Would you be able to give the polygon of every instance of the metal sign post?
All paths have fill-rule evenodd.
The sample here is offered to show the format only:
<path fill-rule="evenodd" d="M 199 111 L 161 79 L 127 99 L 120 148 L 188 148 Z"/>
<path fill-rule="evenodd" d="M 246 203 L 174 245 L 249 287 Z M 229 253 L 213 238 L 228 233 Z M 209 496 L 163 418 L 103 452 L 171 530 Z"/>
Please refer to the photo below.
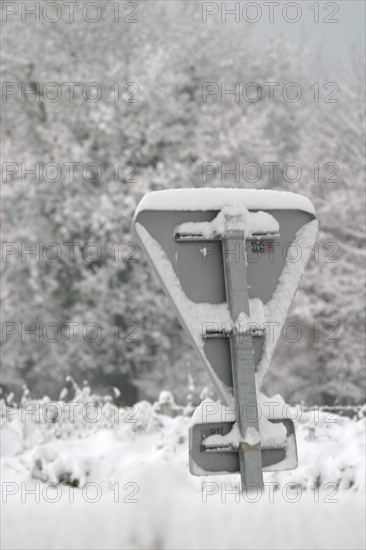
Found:
<path fill-rule="evenodd" d="M 222 419 L 195 421 L 190 428 L 190 471 L 195 475 L 217 474 L 240 471 L 243 489 L 263 486 L 263 471 L 295 468 L 297 464 L 296 440 L 293 421 L 285 418 L 268 418 L 266 422 L 272 429 L 272 434 L 281 432 L 284 439 L 268 437 L 263 432 L 263 421 L 258 421 L 256 377 L 264 359 L 268 366 L 276 341 L 271 343 L 265 325 L 266 320 L 276 323 L 281 330 L 317 235 L 317 224 L 313 207 L 309 200 L 299 195 L 284 192 L 228 189 L 186 189 L 154 192 L 144 197 L 135 214 L 132 227 L 135 236 L 175 308 L 183 326 L 191 340 L 223 402 L 229 407 L 235 402 L 235 415 L 232 420 Z M 295 263 L 283 253 L 294 242 L 300 250 L 299 260 Z M 255 329 L 253 323 L 258 306 L 263 315 Z M 255 254 L 255 261 L 250 261 L 247 250 Z M 247 323 L 241 329 L 243 318 Z"/>
<path fill-rule="evenodd" d="M 245 221 L 239 211 L 238 213 L 224 213 L 224 229 L 222 233 L 216 232 L 211 236 L 200 233 L 200 224 L 191 224 L 191 233 L 180 234 L 175 237 L 186 242 L 203 241 L 207 242 L 212 239 L 222 241 L 222 251 L 224 271 L 226 298 L 231 317 L 231 327 L 227 327 L 225 331 L 218 330 L 214 333 L 205 333 L 203 338 L 229 338 L 234 397 L 238 412 L 237 420 L 242 440 L 238 449 L 240 470 L 243 490 L 252 487 L 263 487 L 261 448 L 259 433 L 254 360 L 251 334 L 242 334 L 234 325 L 242 312 L 250 319 L 245 242 L 245 234 L 243 228 Z M 251 443 L 245 440 L 249 431 L 258 435 L 258 440 Z M 248 415 L 249 408 L 254 411 L 253 418 Z"/>
<path fill-rule="evenodd" d="M 247 336 L 236 330 L 230 337 L 230 345 L 235 403 L 239 403 L 238 425 L 243 440 L 240 444 L 239 453 L 240 470 L 243 490 L 252 485 L 263 487 L 263 479 L 260 441 L 250 444 L 245 441 L 248 428 L 253 428 L 259 435 L 255 375 L 255 368 L 252 345 Z M 235 323 L 242 311 L 250 318 L 249 300 L 248 295 L 245 244 L 245 235 L 237 234 L 229 231 L 222 241 L 225 281 L 227 300 L 232 319 Z M 235 252 L 238 246 L 243 251 L 238 262 Z M 249 407 L 254 407 L 254 419 L 250 419 L 248 413 Z"/>

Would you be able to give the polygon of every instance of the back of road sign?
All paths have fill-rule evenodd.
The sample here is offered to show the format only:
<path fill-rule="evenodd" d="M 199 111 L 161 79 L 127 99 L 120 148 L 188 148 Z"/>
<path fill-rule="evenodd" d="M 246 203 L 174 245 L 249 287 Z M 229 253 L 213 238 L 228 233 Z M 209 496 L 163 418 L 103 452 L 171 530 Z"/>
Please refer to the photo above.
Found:
<path fill-rule="evenodd" d="M 140 204 L 134 218 L 134 232 L 176 309 L 181 321 L 202 359 L 213 382 L 227 405 L 235 405 L 235 416 L 232 424 L 223 422 L 193 424 L 190 431 L 190 468 L 193 473 L 205 474 L 226 471 L 240 471 L 243 489 L 253 486 L 263 487 L 263 469 L 267 467 L 292 468 L 297 464 L 296 447 L 293 423 L 280 418 L 279 425 L 266 419 L 260 423 L 257 404 L 258 387 L 268 367 L 277 340 L 303 272 L 317 233 L 317 224 L 311 202 L 295 194 L 264 191 L 191 189 L 157 192 L 146 196 Z M 254 415 L 247 412 L 254 407 Z M 270 329 L 275 325 L 277 334 Z"/>
<path fill-rule="evenodd" d="M 165 292 L 175 307 L 182 324 L 196 349 L 201 356 L 211 379 L 223 400 L 228 403 L 233 395 L 233 381 L 229 339 L 225 337 L 225 332 L 236 330 L 246 335 L 250 326 L 257 379 L 260 383 L 265 373 L 316 237 L 317 224 L 312 203 L 303 196 L 279 191 L 227 189 L 180 189 L 154 192 L 145 196 L 137 209 L 133 223 L 133 233 L 157 275 Z M 224 229 L 223 216 L 225 212 L 236 216 L 242 212 L 244 217 L 238 224 L 237 239 L 231 239 L 232 249 L 225 250 L 234 265 L 246 263 L 246 285 L 250 310 L 234 320 L 229 307 L 225 282 L 224 258 L 222 235 Z"/>

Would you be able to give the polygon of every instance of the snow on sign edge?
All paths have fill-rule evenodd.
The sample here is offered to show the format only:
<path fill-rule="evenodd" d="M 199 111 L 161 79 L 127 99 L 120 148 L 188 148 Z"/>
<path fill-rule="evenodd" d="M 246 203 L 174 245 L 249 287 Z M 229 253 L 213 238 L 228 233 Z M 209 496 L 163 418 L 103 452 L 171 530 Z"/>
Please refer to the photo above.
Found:
<path fill-rule="evenodd" d="M 281 210 L 285 209 L 300 210 L 315 215 L 314 207 L 311 201 L 304 196 L 299 194 L 285 191 L 229 188 L 185 188 L 183 189 L 173 189 L 156 191 L 146 194 L 139 203 L 134 216 L 134 220 L 139 213 L 145 210 L 175 210 L 192 211 L 201 210 L 205 211 L 210 210 L 219 210 L 226 206 L 238 206 L 242 205 L 251 210 Z"/>
<path fill-rule="evenodd" d="M 144 250 L 147 258 L 153 269 L 157 275 L 166 294 L 170 299 L 176 310 L 178 317 L 196 349 L 203 360 L 209 375 L 218 392 L 227 404 L 231 404 L 233 401 L 232 388 L 228 388 L 224 384 L 218 377 L 207 358 L 204 351 L 203 341 L 201 337 L 202 331 L 202 323 L 205 319 L 209 318 L 218 324 L 222 322 L 229 324 L 231 320 L 230 312 L 226 303 L 219 304 L 199 303 L 192 302 L 184 293 L 177 276 L 163 249 L 141 224 L 137 222 L 135 225 L 135 231 Z"/>
<path fill-rule="evenodd" d="M 297 232 L 294 241 L 301 250 L 301 255 L 298 261 L 286 263 L 279 277 L 275 291 L 271 299 L 265 304 L 263 304 L 265 320 L 269 325 L 275 321 L 279 322 L 274 328 L 271 339 L 267 335 L 264 341 L 264 345 L 261 358 L 257 366 L 256 377 L 258 387 L 261 387 L 264 378 L 268 370 L 274 351 L 276 347 L 289 311 L 311 254 L 312 248 L 315 242 L 318 232 L 319 226 L 318 221 L 314 219 L 301 227 Z"/>

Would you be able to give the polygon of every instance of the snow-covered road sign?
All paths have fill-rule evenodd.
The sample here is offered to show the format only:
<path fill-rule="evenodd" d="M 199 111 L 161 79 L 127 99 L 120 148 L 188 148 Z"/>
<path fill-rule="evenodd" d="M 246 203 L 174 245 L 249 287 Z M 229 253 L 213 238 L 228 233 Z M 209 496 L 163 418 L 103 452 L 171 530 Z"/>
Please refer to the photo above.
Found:
<path fill-rule="evenodd" d="M 239 452 L 239 444 L 234 444 L 230 441 L 224 442 L 224 437 L 232 434 L 234 422 L 206 422 L 194 424 L 190 430 L 190 440 L 189 444 L 190 450 L 190 470 L 193 475 L 201 475 L 202 471 L 206 474 L 215 474 L 236 473 L 240 471 Z M 267 442 L 261 445 L 261 463 L 263 471 L 290 469 L 297 467 L 297 454 L 294 423 L 289 419 L 278 419 L 271 421 L 275 424 L 284 424 L 286 431 L 286 445 L 277 445 Z"/>
<path fill-rule="evenodd" d="M 285 192 L 229 189 L 185 189 L 153 192 L 144 197 L 134 215 L 133 232 L 155 271 L 166 293 L 176 308 L 179 317 L 194 346 L 200 355 L 219 394 L 227 405 L 239 402 L 242 411 L 250 404 L 257 405 L 257 391 L 267 370 L 276 344 L 317 234 L 317 224 L 312 203 L 303 196 Z M 236 418 L 242 441 L 238 448 L 239 463 L 244 487 L 253 482 L 262 484 L 262 456 L 258 420 L 240 412 Z"/>

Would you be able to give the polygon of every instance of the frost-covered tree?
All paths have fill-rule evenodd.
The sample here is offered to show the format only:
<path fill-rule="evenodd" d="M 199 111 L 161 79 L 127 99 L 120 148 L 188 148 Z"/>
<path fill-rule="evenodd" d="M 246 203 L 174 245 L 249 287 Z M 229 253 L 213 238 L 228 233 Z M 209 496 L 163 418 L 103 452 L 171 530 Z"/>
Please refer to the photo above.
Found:
<path fill-rule="evenodd" d="M 293 381 L 289 395 L 296 391 L 298 379 L 309 385 L 309 397 L 319 384 L 318 367 L 340 379 L 350 368 L 354 385 L 364 356 L 355 333 L 362 323 L 357 294 L 360 289 L 356 271 L 361 262 L 360 241 L 362 217 L 359 198 L 362 187 L 362 105 L 353 108 L 361 93 L 355 74 L 344 79 L 346 99 L 336 116 L 325 104 L 316 109 L 307 95 L 298 103 L 286 101 L 276 88 L 275 101 L 268 101 L 268 82 L 296 82 L 305 90 L 310 82 L 300 52 L 280 39 L 253 50 L 249 27 L 224 25 L 218 20 L 202 23 L 199 2 L 140 2 L 139 23 L 113 23 L 112 2 L 103 2 L 104 18 L 92 25 L 75 16 L 73 24 L 63 19 L 55 24 L 24 22 L 13 16 L 3 27 L 3 79 L 35 92 L 23 101 L 20 93 L 8 96 L 2 115 L 3 162 L 14 162 L 20 169 L 4 183 L 4 215 L 3 240 L 29 249 L 55 242 L 62 248 L 62 256 L 55 261 L 28 258 L 22 263 L 20 254 L 9 255 L 3 263 L 3 301 L 4 321 L 17 323 L 18 333 L 3 339 L 4 383 L 13 387 L 25 382 L 36 392 L 57 395 L 66 374 L 91 381 L 92 385 L 125 387 L 125 400 L 135 399 L 134 384 L 147 396 L 156 398 L 163 384 L 174 384 L 175 396 L 185 398 L 188 362 L 197 387 L 205 383 L 204 375 L 169 304 L 131 239 L 130 222 L 139 200 L 147 191 L 171 187 L 208 186 L 272 187 L 302 192 L 314 200 L 322 228 L 320 247 L 325 240 L 335 239 L 347 260 L 342 265 L 312 264 L 303 284 L 298 303 L 298 318 L 310 328 L 315 321 L 332 320 L 333 312 L 342 309 L 341 320 L 348 348 L 355 350 L 352 361 L 320 341 L 315 350 L 316 359 L 312 369 L 306 369 L 310 345 L 295 346 L 294 362 L 287 361 L 285 373 Z M 225 163 L 230 170 L 235 164 L 278 162 L 282 165 L 295 161 L 303 166 L 338 161 L 344 179 L 342 184 L 317 184 L 305 177 L 293 184 L 285 181 L 277 171 L 272 182 L 264 175 L 256 182 L 221 178 L 221 172 L 203 181 L 203 162 Z M 55 322 L 64 335 L 54 343 L 28 334 L 22 343 L 20 322 L 29 330 Z M 64 169 L 57 182 L 51 169 L 37 181 L 30 175 L 22 182 L 20 164 L 32 168 L 37 161 L 42 166 L 55 162 Z M 102 90 L 102 98 L 95 102 L 85 101 L 80 91 L 85 83 L 96 82 Z M 70 323 L 101 327 L 103 335 L 98 339 L 91 329 L 86 339 L 76 327 L 74 342 L 69 338 Z M 63 84 L 60 102 L 47 101 L 42 86 L 51 82 Z M 262 94 L 258 101 L 243 100 L 242 86 L 250 82 L 258 83 Z M 240 84 L 239 102 L 231 93 L 222 102 L 222 83 L 229 90 Z M 202 100 L 206 83 L 216 83 L 218 92 Z M 71 103 L 66 83 L 77 82 L 74 99 Z M 76 163 L 75 176 L 71 183 L 66 163 Z M 285 384 L 279 372 L 275 382 L 283 392 Z M 279 354 L 291 355 L 285 346 Z M 81 169 L 92 162 L 86 174 Z"/>

